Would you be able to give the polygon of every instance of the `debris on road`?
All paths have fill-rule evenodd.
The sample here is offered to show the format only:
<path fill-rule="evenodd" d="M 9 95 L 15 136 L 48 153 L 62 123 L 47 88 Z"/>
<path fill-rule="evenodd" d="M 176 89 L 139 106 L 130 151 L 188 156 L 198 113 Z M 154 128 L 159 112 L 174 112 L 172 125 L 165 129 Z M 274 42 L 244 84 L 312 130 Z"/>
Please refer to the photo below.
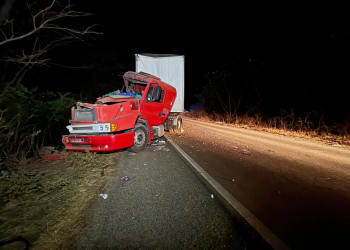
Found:
<path fill-rule="evenodd" d="M 161 146 L 155 146 L 153 151 L 160 151 L 165 149 L 165 145 Z"/>
<path fill-rule="evenodd" d="M 180 170 L 184 170 L 186 168 L 182 167 L 179 167 Z"/>
<path fill-rule="evenodd" d="M 156 140 L 152 142 L 151 145 L 158 145 L 159 140 Z"/>
<path fill-rule="evenodd" d="M 250 154 L 248 150 L 244 150 L 241 152 L 240 153 L 248 156 L 252 156 L 252 154 Z"/>
<path fill-rule="evenodd" d="M 130 177 L 126 176 L 125 176 L 121 178 L 123 181 L 129 181 L 130 179 Z"/>
<path fill-rule="evenodd" d="M 159 141 L 160 140 L 156 140 L 152 142 L 151 145 L 157 146 L 161 146 L 166 144 L 167 143 L 163 140 Z"/>
<path fill-rule="evenodd" d="M 215 195 L 211 194 L 211 198 L 214 198 L 214 196 Z"/>
<path fill-rule="evenodd" d="M 167 149 L 166 146 L 166 142 L 164 141 L 160 141 L 156 140 L 156 141 L 151 143 L 152 146 L 155 146 L 153 151 L 161 151 L 161 150 L 165 151 L 169 151 L 168 147 Z"/>
<path fill-rule="evenodd" d="M 98 196 L 100 196 L 104 199 L 107 199 L 108 198 L 108 194 L 102 194 L 102 193 Z"/>
<path fill-rule="evenodd" d="M 339 144 L 332 141 L 327 141 L 327 144 L 334 147 L 343 147 L 343 146 Z"/>

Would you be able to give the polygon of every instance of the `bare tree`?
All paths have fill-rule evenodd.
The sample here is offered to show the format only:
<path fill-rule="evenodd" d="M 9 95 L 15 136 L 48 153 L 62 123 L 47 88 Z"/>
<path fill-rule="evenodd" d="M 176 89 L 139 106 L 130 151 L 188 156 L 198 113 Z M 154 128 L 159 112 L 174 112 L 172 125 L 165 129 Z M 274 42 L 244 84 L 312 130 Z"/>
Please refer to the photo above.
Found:
<path fill-rule="evenodd" d="M 52 0 L 47 6 L 42 6 L 40 1 L 31 1 L 27 0 L 22 7 L 25 18 L 21 19 L 17 17 L 11 18 L 10 12 L 16 0 L 6 0 L 0 10 L 0 50 L 11 52 L 4 56 L 2 60 L 5 64 L 4 68 L 7 68 L 8 64 L 15 64 L 17 67 L 13 77 L 9 79 L 3 75 L 0 80 L 4 81 L 6 78 L 9 83 L 17 83 L 21 81 L 26 72 L 34 66 L 43 66 L 47 65 L 49 61 L 48 52 L 53 49 L 75 40 L 82 40 L 89 36 L 101 34 L 95 30 L 96 25 L 92 25 L 85 27 L 80 27 L 74 24 L 73 20 L 79 18 L 91 16 L 90 13 L 81 12 L 73 10 L 73 6 L 69 0 L 62 1 L 56 0 Z M 23 41 L 27 41 L 23 47 Z M 17 49 L 9 49 L 11 46 Z M 14 53 L 11 51 L 18 51 Z"/>
<path fill-rule="evenodd" d="M 69 0 L 5 0 L 0 3 L 0 167 L 4 159 L 24 160 L 30 155 L 35 154 L 35 150 L 45 141 L 46 132 L 50 130 L 50 124 L 54 124 L 58 130 L 59 122 L 67 119 L 53 116 L 62 114 L 61 110 L 56 110 L 56 106 L 69 110 L 71 99 L 61 95 L 56 101 L 45 101 L 37 100 L 33 91 L 27 89 L 21 83 L 26 73 L 35 66 L 50 66 L 50 52 L 64 46 L 73 41 L 87 41 L 87 38 L 101 33 L 96 31 L 96 25 L 84 25 L 82 18 L 88 18 L 92 14 L 75 11 L 73 6 Z"/>

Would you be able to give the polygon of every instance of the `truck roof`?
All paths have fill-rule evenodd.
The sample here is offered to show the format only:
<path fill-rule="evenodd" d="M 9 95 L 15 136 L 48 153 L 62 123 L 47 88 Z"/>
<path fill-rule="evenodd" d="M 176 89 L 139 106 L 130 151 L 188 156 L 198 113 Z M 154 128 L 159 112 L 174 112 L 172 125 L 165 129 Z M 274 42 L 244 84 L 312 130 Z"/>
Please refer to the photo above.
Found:
<path fill-rule="evenodd" d="M 132 71 L 129 71 L 125 73 L 123 77 L 132 82 L 142 84 L 147 84 L 151 79 L 159 81 L 161 80 L 160 78 L 150 74 L 142 72 L 137 73 Z"/>
<path fill-rule="evenodd" d="M 163 54 L 147 53 L 140 53 L 136 55 L 139 55 L 151 57 L 175 57 L 180 56 L 184 57 L 183 55 L 171 54 Z"/>

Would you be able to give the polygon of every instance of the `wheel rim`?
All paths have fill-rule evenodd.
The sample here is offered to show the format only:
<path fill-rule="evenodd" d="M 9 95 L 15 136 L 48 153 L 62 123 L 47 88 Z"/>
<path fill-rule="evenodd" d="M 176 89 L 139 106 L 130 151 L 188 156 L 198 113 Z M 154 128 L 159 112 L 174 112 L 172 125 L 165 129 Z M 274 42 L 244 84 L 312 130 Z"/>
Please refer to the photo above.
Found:
<path fill-rule="evenodd" d="M 134 142 L 134 144 L 138 146 L 142 145 L 145 141 L 146 136 L 145 135 L 144 131 L 140 130 L 136 130 L 138 131 L 135 131 Z"/>

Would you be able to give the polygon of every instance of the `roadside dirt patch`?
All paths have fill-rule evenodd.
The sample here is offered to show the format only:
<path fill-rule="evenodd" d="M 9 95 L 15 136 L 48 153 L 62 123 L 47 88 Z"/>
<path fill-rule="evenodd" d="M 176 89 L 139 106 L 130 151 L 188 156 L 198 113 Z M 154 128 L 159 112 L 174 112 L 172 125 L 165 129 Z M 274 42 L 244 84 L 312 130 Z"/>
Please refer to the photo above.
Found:
<path fill-rule="evenodd" d="M 106 154 L 86 153 L 69 153 L 66 158 L 55 161 L 45 161 L 41 160 L 33 163 L 18 166 L 14 169 L 7 172 L 8 175 L 0 180 L 0 206 L 1 210 L 0 221 L 0 248 L 11 249 L 25 249 L 25 242 L 29 243 L 32 247 L 31 249 L 58 249 L 66 239 L 80 229 L 81 225 L 80 219 L 84 211 L 91 203 L 92 199 L 98 197 L 103 191 L 105 184 L 111 177 L 116 168 L 116 160 L 118 157 L 118 152 Z M 3 244 L 9 241 L 14 241 L 9 244 Z"/>

